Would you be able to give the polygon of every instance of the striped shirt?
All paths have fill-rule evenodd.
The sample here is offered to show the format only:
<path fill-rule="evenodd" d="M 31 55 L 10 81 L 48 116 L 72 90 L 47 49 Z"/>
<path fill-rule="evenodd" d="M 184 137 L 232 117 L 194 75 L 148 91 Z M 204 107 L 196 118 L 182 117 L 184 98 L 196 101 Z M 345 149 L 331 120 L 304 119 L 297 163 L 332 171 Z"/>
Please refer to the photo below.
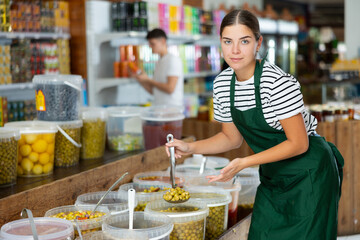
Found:
<path fill-rule="evenodd" d="M 317 120 L 305 108 L 299 82 L 291 75 L 286 73 L 277 66 L 265 61 L 263 68 L 263 72 L 260 81 L 260 94 L 262 107 L 265 119 L 269 126 L 278 130 L 283 130 L 279 120 L 286 119 L 301 113 L 302 114 L 308 135 L 316 134 Z M 232 122 L 230 107 L 230 87 L 232 76 L 234 71 L 229 67 L 220 73 L 214 80 L 213 93 L 214 119 L 220 122 Z M 254 76 L 246 81 L 236 81 L 235 86 L 234 105 L 238 110 L 243 111 L 256 107 L 255 96 Z"/>

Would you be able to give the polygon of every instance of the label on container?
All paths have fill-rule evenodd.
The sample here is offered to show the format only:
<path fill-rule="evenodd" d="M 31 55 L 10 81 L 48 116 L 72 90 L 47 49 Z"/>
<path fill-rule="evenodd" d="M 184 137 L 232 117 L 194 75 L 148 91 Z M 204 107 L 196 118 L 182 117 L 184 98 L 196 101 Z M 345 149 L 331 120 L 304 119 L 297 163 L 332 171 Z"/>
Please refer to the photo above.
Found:
<path fill-rule="evenodd" d="M 36 92 L 36 97 L 35 95 L 36 101 L 36 107 L 37 111 L 46 111 L 45 98 L 44 94 L 43 94 L 42 90 L 40 90 Z"/>

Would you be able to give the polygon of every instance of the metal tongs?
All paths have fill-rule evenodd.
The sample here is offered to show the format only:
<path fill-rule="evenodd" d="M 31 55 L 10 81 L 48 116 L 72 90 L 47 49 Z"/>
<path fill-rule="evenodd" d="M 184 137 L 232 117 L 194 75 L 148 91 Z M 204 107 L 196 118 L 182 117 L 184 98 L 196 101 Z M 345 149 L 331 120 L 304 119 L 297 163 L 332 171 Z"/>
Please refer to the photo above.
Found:
<path fill-rule="evenodd" d="M 31 211 L 32 210 L 30 210 L 26 208 L 22 209 L 20 216 L 23 218 L 28 218 L 30 223 L 31 228 L 34 240 L 38 240 L 39 239 L 38 236 L 35 223 L 34 220 L 33 215 Z"/>
<path fill-rule="evenodd" d="M 176 187 L 175 180 L 175 148 L 173 147 L 169 147 L 170 157 L 170 176 L 171 180 L 172 188 L 174 188 Z M 173 142 L 173 136 L 172 134 L 168 134 L 167 137 L 167 141 L 168 143 Z"/>

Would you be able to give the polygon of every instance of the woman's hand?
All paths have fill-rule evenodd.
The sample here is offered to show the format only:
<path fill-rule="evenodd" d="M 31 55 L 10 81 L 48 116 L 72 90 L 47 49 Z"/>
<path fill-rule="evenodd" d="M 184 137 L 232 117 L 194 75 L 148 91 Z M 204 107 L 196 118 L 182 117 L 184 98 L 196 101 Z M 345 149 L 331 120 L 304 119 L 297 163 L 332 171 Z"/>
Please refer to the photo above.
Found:
<path fill-rule="evenodd" d="M 148 76 L 145 72 L 141 72 L 140 74 L 135 75 L 135 77 L 137 80 L 138 81 L 141 83 L 145 83 L 149 81 L 149 77 Z"/>
<path fill-rule="evenodd" d="M 175 158 L 181 158 L 181 156 L 186 155 L 188 155 L 192 153 L 191 149 L 189 144 L 183 141 L 175 139 L 173 139 L 173 142 L 167 143 L 165 144 L 166 148 L 167 155 L 170 156 L 169 148 L 171 147 L 175 147 Z"/>
<path fill-rule="evenodd" d="M 241 158 L 237 158 L 233 160 L 226 166 L 226 167 L 221 170 L 219 175 L 216 175 L 206 176 L 207 179 L 209 179 L 209 182 L 213 182 L 217 181 L 222 182 L 226 182 L 232 179 L 237 173 L 243 169 L 244 169 L 243 163 L 243 159 Z"/>

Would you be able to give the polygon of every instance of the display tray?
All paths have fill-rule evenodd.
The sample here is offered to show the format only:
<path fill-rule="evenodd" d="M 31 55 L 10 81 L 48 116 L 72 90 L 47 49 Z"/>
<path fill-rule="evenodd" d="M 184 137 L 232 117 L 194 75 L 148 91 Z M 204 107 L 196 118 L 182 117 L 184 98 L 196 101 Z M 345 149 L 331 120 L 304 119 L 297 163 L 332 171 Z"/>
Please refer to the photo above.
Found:
<path fill-rule="evenodd" d="M 17 184 L 7 187 L 0 188 L 0 199 L 7 197 L 14 194 L 18 193 L 38 187 L 43 185 L 48 184 L 61 179 L 101 166 L 105 164 L 109 163 L 144 152 L 146 150 L 141 150 L 133 151 L 126 153 L 122 152 L 110 151 L 106 150 L 102 158 L 94 159 L 87 159 L 85 160 L 81 159 L 78 165 L 66 168 L 55 168 L 53 174 L 48 176 L 40 177 L 30 177 L 32 178 L 24 177 L 17 177 Z"/>

